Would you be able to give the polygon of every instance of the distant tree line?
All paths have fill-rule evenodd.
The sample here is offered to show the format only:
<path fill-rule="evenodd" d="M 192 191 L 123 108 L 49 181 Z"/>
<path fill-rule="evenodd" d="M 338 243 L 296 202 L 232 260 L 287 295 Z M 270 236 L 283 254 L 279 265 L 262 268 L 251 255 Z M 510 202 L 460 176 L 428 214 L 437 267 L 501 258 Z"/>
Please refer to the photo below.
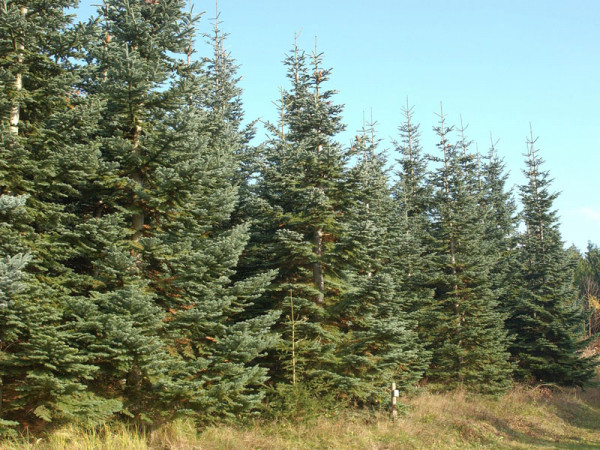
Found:
<path fill-rule="evenodd" d="M 226 50 L 218 19 L 208 37 L 213 53 L 196 55 L 196 15 L 186 10 L 186 1 L 106 0 L 90 22 L 74 24 L 68 12 L 76 0 L 1 0 L 0 9 L 0 434 L 17 427 L 72 422 L 99 423 L 114 418 L 149 424 L 188 415 L 204 422 L 239 418 L 265 408 L 283 412 L 304 395 L 372 409 L 385 402 L 390 381 L 407 392 L 419 384 L 499 394 L 516 381 L 584 386 L 592 379 L 597 361 L 581 352 L 599 328 L 598 308 L 600 265 L 599 249 L 591 244 L 585 257 L 563 247 L 553 204 L 556 197 L 532 133 L 526 144 L 525 184 L 519 187 L 520 213 L 494 142 L 484 155 L 473 149 L 462 122 L 457 128 L 440 109 L 436 126 L 437 148 L 423 149 L 411 105 L 402 107 L 393 170 L 389 170 L 372 123 L 366 123 L 349 148 L 336 139 L 345 127 L 321 52 L 306 53 L 295 43 L 285 60 L 288 88 L 280 92 L 277 122 L 267 124 L 269 139 L 255 146 L 253 125 L 245 126 L 236 64 Z"/>

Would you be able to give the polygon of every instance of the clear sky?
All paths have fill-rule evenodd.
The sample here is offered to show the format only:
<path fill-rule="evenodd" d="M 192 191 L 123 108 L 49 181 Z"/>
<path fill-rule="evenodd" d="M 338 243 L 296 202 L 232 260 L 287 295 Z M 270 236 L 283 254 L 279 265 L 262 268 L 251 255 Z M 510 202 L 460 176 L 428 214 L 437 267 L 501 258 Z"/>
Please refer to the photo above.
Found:
<path fill-rule="evenodd" d="M 219 0 L 222 28 L 230 35 L 226 46 L 240 65 L 241 85 L 247 118 L 276 119 L 275 105 L 280 86 L 287 87 L 282 59 L 292 45 L 294 32 L 301 32 L 299 44 L 308 50 L 313 49 L 316 35 L 320 51 L 325 52 L 325 65 L 334 68 L 329 87 L 338 90 L 337 102 L 346 104 L 344 118 L 349 128 L 339 139 L 346 144 L 362 125 L 363 111 L 369 116 L 372 109 L 383 148 L 390 148 L 407 98 L 415 108 L 415 118 L 421 125 L 423 146 L 427 152 L 436 152 L 432 130 L 441 101 L 450 123 L 459 124 L 461 114 L 469 135 L 483 153 L 487 151 L 492 133 L 511 173 L 510 184 L 525 182 L 521 173 L 530 121 L 541 153 L 554 180 L 553 189 L 562 193 L 555 204 L 560 216 L 563 239 L 584 251 L 588 241 L 600 243 L 600 0 L 371 0 L 367 2 L 359 0 Z M 207 32 L 215 15 L 215 1 L 193 0 L 196 12 L 207 11 L 199 25 L 199 32 Z M 100 0 L 82 0 L 79 14 L 84 17 L 91 15 Z M 387 157 L 393 161 L 394 153 L 390 150 Z"/>

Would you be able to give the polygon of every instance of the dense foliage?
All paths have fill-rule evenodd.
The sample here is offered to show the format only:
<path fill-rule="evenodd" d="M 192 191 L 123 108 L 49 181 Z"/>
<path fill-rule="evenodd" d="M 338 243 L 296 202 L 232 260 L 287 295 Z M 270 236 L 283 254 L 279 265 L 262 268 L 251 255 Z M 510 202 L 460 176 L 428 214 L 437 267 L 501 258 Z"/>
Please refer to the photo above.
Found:
<path fill-rule="evenodd" d="M 80 421 L 93 425 L 116 417 L 145 425 L 185 414 L 201 421 L 238 418 L 263 409 L 282 411 L 298 408 L 311 396 L 373 408 L 386 402 L 391 381 L 407 391 L 422 381 L 488 393 L 504 392 L 514 379 L 567 385 L 586 385 L 597 361 L 580 356 L 589 336 L 598 331 L 599 249 L 591 244 L 584 259 L 562 248 L 549 180 L 531 137 L 519 218 L 512 192 L 506 188 L 506 172 L 493 144 L 487 159 L 473 151 L 461 123 L 459 138 L 442 111 L 435 129 L 440 145 L 426 155 L 409 104 L 405 107 L 396 144 L 397 169 L 390 172 L 372 125 L 366 123 L 349 148 L 339 143 L 343 109 L 328 86 L 331 74 L 317 48 L 309 56 L 295 43 L 285 62 L 289 87 L 280 91 L 279 122 L 267 125 L 269 140 L 252 148 L 253 125 L 245 127 L 236 64 L 226 50 L 218 18 L 208 39 L 213 53 L 199 56 L 195 50 L 198 16 L 186 11 L 184 0 L 106 0 L 88 24 L 74 24 L 67 12 L 77 1 L 1 0 L 0 15 L 0 434 L 19 426 Z"/>

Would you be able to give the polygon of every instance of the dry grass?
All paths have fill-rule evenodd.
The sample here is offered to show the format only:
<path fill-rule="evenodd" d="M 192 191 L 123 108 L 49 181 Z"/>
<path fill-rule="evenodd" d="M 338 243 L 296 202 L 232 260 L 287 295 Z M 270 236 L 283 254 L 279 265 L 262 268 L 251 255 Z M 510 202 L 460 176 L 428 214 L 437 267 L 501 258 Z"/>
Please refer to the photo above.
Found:
<path fill-rule="evenodd" d="M 1 449 L 67 449 L 71 450 L 98 449 L 302 449 L 328 448 L 387 449 L 424 448 L 600 448 L 600 390 L 592 389 L 585 391 L 572 389 L 554 390 L 542 387 L 535 389 L 517 388 L 498 399 L 470 395 L 462 391 L 440 394 L 425 392 L 401 399 L 407 410 L 394 424 L 386 415 L 374 415 L 361 412 L 351 412 L 309 420 L 285 420 L 270 422 L 259 421 L 239 427 L 222 425 L 209 427 L 198 431 L 191 422 L 177 421 L 148 435 L 133 431 L 121 425 L 87 432 L 70 426 L 38 439 L 28 437 L 0 443 Z"/>

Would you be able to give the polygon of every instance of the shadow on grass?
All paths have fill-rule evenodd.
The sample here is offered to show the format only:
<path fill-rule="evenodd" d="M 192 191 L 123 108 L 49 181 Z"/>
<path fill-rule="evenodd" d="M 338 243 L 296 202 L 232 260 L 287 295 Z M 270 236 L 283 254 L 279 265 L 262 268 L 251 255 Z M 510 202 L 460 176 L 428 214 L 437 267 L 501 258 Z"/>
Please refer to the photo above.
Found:
<path fill-rule="evenodd" d="M 498 434 L 505 437 L 506 441 L 502 447 L 507 448 L 512 448 L 517 444 L 529 447 L 568 449 L 598 449 L 600 445 L 600 435 L 598 441 L 592 442 L 581 438 L 577 436 L 549 436 L 546 430 L 528 423 L 526 432 L 514 428 L 508 421 L 496 418 L 491 419 L 487 417 L 483 418 L 489 422 L 498 432 Z"/>
<path fill-rule="evenodd" d="M 600 410 L 596 408 L 593 408 L 585 404 L 569 401 L 564 401 L 559 405 L 557 405 L 556 415 L 570 425 L 581 428 L 585 428 L 592 431 L 596 431 L 600 432 Z"/>

